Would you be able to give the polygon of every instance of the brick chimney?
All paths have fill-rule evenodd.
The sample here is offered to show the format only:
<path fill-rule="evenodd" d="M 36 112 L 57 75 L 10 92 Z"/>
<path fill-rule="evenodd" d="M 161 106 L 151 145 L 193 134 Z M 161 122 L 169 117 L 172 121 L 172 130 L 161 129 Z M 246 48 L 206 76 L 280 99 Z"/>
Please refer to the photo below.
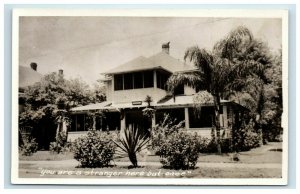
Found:
<path fill-rule="evenodd" d="M 63 75 L 63 69 L 59 69 L 58 73 L 59 75 Z"/>
<path fill-rule="evenodd" d="M 35 71 L 37 71 L 37 63 L 33 62 L 30 64 L 31 69 Z"/>
<path fill-rule="evenodd" d="M 169 54 L 170 42 L 168 42 L 163 44 L 162 45 L 162 51 L 166 53 L 167 54 Z"/>

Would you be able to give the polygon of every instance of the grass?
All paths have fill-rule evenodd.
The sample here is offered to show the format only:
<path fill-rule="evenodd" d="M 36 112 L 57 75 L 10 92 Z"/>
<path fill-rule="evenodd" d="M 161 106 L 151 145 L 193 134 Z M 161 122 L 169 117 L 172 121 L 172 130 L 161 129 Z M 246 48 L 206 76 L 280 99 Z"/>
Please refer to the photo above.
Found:
<path fill-rule="evenodd" d="M 73 159 L 73 153 L 69 152 L 58 154 L 53 154 L 48 151 L 37 151 L 37 152 L 30 156 L 24 156 L 20 154 L 19 155 L 19 160 L 24 161 L 60 161 L 64 160 Z"/>
<path fill-rule="evenodd" d="M 48 151 L 39 151 L 31 156 L 20 156 L 19 171 L 20 177 L 45 177 L 74 178 L 78 177 L 83 178 L 104 177 L 118 178 L 122 177 L 127 178 L 136 178 L 140 177 L 153 178 L 180 178 L 184 177 L 203 178 L 281 178 L 281 170 L 280 165 L 282 162 L 282 148 L 280 143 L 271 144 L 245 152 L 239 153 L 240 161 L 236 162 L 232 160 L 232 154 L 224 154 L 220 155 L 212 154 L 200 154 L 198 161 L 199 166 L 195 169 L 189 170 L 171 170 L 162 168 L 159 161 L 159 156 L 143 154 L 138 156 L 138 162 L 147 166 L 142 166 L 138 168 L 128 169 L 128 157 L 117 157 L 113 160 L 119 165 L 103 168 L 90 169 L 88 168 L 78 168 L 78 162 L 73 159 L 73 154 L 69 152 L 64 154 L 52 154 Z M 49 170 L 48 174 L 45 170 Z M 80 171 L 80 175 L 76 174 Z M 44 172 L 44 176 L 40 175 Z M 148 164 L 142 162 L 149 162 Z M 65 171 L 61 173 L 58 171 Z"/>
<path fill-rule="evenodd" d="M 281 143 L 275 143 L 275 149 L 274 146 L 274 142 L 269 144 L 246 152 L 239 153 L 239 157 L 240 161 L 236 162 L 232 160 L 232 153 L 225 153 L 221 155 L 213 154 L 203 154 L 203 153 L 199 155 L 198 162 L 213 163 L 281 163 L 282 161 Z M 22 156 L 20 153 L 19 157 L 20 161 L 52 161 L 73 160 L 73 153 L 69 152 L 62 154 L 52 154 L 48 151 L 39 151 L 30 156 Z M 160 162 L 159 156 L 153 155 L 149 155 L 146 154 L 142 155 L 138 155 L 138 162 Z M 128 157 L 124 156 L 124 157 L 117 156 L 114 160 L 116 162 L 127 162 L 129 161 Z"/>

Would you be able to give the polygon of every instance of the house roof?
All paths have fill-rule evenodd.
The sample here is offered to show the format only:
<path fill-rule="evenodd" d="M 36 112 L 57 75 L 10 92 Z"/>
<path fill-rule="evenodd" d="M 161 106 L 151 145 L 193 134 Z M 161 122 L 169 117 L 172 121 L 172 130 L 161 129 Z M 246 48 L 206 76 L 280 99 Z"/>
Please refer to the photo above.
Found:
<path fill-rule="evenodd" d="M 160 52 L 148 58 L 141 56 L 134 59 L 108 71 L 104 73 L 107 74 L 113 74 L 131 72 L 139 71 L 144 70 L 159 69 L 163 69 L 173 73 L 172 72 L 193 70 L 195 68 L 190 65 L 188 65 L 175 58 L 164 52 Z"/>
<path fill-rule="evenodd" d="M 35 83 L 40 81 L 43 76 L 42 74 L 28 67 L 20 66 L 19 67 L 19 87 L 22 88 L 32 85 Z"/>
<path fill-rule="evenodd" d="M 131 109 L 132 108 L 140 108 L 148 106 L 145 102 L 140 105 L 134 105 L 131 103 L 121 103 L 115 104 L 109 101 L 93 104 L 91 104 L 84 106 L 73 108 L 72 107 L 71 111 L 76 112 L 82 112 L 92 110 L 105 110 L 118 111 L 119 109 L 123 109 L 127 108 Z M 168 98 L 165 100 L 160 102 L 154 103 L 156 102 L 152 102 L 151 105 L 152 106 L 158 109 L 163 108 L 190 107 L 194 105 L 194 95 L 178 95 L 180 96 L 175 96 L 175 98 Z M 225 100 L 221 100 L 221 104 L 231 103 L 234 105 L 239 105 L 231 101 Z M 203 104 L 203 106 L 211 106 L 214 104 L 212 103 L 206 103 L 208 104 Z"/>

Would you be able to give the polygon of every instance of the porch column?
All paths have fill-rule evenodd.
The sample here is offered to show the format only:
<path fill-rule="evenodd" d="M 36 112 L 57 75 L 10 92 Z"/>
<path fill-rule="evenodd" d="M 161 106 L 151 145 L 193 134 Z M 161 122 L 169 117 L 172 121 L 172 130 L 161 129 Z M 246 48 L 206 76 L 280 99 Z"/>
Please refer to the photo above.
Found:
<path fill-rule="evenodd" d="M 154 88 L 157 88 L 157 74 L 155 69 L 153 72 L 153 80 Z"/>
<path fill-rule="evenodd" d="M 93 127 L 92 127 L 95 132 L 96 130 L 96 117 L 97 116 L 93 115 Z"/>
<path fill-rule="evenodd" d="M 154 112 L 152 119 L 152 128 L 154 128 L 156 124 L 156 120 L 155 116 L 156 116 Z"/>
<path fill-rule="evenodd" d="M 188 129 L 190 128 L 189 119 L 189 115 L 188 108 L 184 108 L 185 122 L 185 128 Z"/>
<path fill-rule="evenodd" d="M 227 110 L 227 106 L 223 106 L 223 118 L 224 128 L 228 128 L 228 118 L 227 113 L 228 115 Z"/>
<path fill-rule="evenodd" d="M 125 130 L 126 126 L 125 120 L 126 116 L 125 112 L 124 115 L 124 116 L 122 120 L 121 121 L 120 128 L 120 132 L 123 132 Z"/>

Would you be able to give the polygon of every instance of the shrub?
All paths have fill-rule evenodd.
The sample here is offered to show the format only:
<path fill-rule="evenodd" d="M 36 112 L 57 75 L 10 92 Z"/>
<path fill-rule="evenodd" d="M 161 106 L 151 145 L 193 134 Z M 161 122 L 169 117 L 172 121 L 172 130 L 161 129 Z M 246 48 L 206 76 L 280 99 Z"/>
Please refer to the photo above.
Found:
<path fill-rule="evenodd" d="M 233 136 L 233 140 L 234 150 L 237 151 L 247 151 L 253 148 L 259 147 L 261 142 L 261 138 L 262 138 L 259 134 L 255 132 L 254 127 L 254 123 L 252 122 L 250 122 L 247 124 L 244 123 L 239 130 L 234 134 L 237 134 Z"/>
<path fill-rule="evenodd" d="M 79 138 L 75 140 L 73 144 L 73 148 L 72 149 L 74 153 L 74 158 L 80 162 L 82 167 L 88 167 L 92 168 L 99 167 L 104 167 L 108 166 L 113 159 L 113 157 L 115 153 L 115 149 L 116 147 L 112 140 L 110 135 L 106 133 L 94 131 L 88 131 L 87 135 Z"/>
<path fill-rule="evenodd" d="M 215 138 L 211 138 L 213 139 L 208 140 L 208 143 L 206 147 L 202 147 L 204 148 L 199 152 L 206 153 L 216 153 L 218 152 L 216 139 Z M 221 149 L 223 153 L 227 153 L 232 151 L 231 139 L 227 138 L 221 138 L 220 141 L 221 145 Z"/>
<path fill-rule="evenodd" d="M 121 152 L 119 153 L 125 153 L 128 155 L 129 159 L 133 166 L 134 167 L 138 167 L 137 154 L 139 152 L 147 148 L 146 147 L 146 146 L 150 139 L 149 138 L 147 134 L 143 133 L 137 128 L 130 127 L 124 130 L 124 135 L 119 137 L 116 141 L 114 141 L 117 147 L 121 149 Z"/>
<path fill-rule="evenodd" d="M 58 153 L 66 152 L 68 150 L 67 145 L 67 137 L 65 132 L 62 132 L 58 133 L 58 134 L 56 138 L 56 142 L 51 142 L 49 148 L 49 149 L 51 153 L 55 153 L 60 154 Z"/>
<path fill-rule="evenodd" d="M 174 132 L 165 137 L 157 151 L 157 154 L 161 157 L 160 162 L 164 165 L 162 166 L 167 167 L 173 169 L 185 169 L 194 168 L 197 163 L 198 156 L 199 150 L 199 144 L 200 144 L 198 135 L 193 135 L 189 133 L 186 131 L 181 131 L 177 132 Z"/>
<path fill-rule="evenodd" d="M 163 143 L 164 142 L 166 137 L 171 134 L 178 131 L 183 128 L 183 125 L 184 121 L 182 121 L 177 124 L 175 124 L 176 122 L 176 120 L 171 118 L 167 113 L 166 115 L 165 113 L 163 122 L 155 126 L 151 131 L 151 146 L 154 151 L 157 152 L 157 151 Z"/>
<path fill-rule="evenodd" d="M 34 153 L 37 152 L 38 148 L 38 142 L 37 144 L 34 138 L 29 139 L 31 138 L 27 138 L 24 142 L 23 140 L 23 145 L 21 147 L 21 151 L 22 155 L 29 156 L 30 156 Z"/>
<path fill-rule="evenodd" d="M 252 131 L 247 131 L 244 135 L 244 137 L 241 147 L 243 151 L 246 151 L 260 146 L 260 136 L 256 133 Z"/>

